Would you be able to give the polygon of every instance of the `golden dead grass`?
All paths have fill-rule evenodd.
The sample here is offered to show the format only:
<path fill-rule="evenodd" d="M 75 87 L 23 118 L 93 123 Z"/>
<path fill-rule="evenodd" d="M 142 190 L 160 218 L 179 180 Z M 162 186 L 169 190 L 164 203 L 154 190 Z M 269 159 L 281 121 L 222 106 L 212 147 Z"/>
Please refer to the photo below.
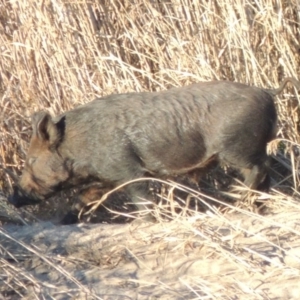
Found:
<path fill-rule="evenodd" d="M 7 204 L 6 197 L 11 189 L 12 181 L 2 168 L 9 168 L 19 175 L 24 160 L 31 131 L 29 117 L 33 111 L 44 109 L 56 114 L 105 94 L 133 91 L 154 91 L 198 81 L 216 79 L 237 81 L 264 87 L 276 87 L 285 76 L 293 76 L 299 79 L 300 19 L 298 1 L 257 0 L 207 1 L 178 0 L 170 1 L 129 1 L 125 0 L 95 1 L 38 1 L 28 0 L 20 1 L 0 0 L 0 221 L 25 224 L 41 216 L 39 209 L 26 209 L 17 211 Z M 228 207 L 235 212 L 228 218 L 209 204 L 214 214 L 206 215 L 194 215 L 185 208 L 186 215 L 173 216 L 174 222 L 168 225 L 158 224 L 152 236 L 147 234 L 141 239 L 147 244 L 153 241 L 153 236 L 159 238 L 145 253 L 153 251 L 161 259 L 160 245 L 173 240 L 172 248 L 163 253 L 167 263 L 177 251 L 185 256 L 184 248 L 196 237 L 200 237 L 204 249 L 195 260 L 201 263 L 195 270 L 208 270 L 207 266 L 214 263 L 221 272 L 204 274 L 200 272 L 188 273 L 187 277 L 168 278 L 163 276 L 150 286 L 165 292 L 174 290 L 173 298 L 184 296 L 191 298 L 223 299 L 273 299 L 263 291 L 279 290 L 284 283 L 299 279 L 299 265 L 288 265 L 284 259 L 286 253 L 292 253 L 292 259 L 298 260 L 295 250 L 298 246 L 297 216 L 299 212 L 299 124 L 299 99 L 296 91 L 290 87 L 275 101 L 279 117 L 278 139 L 273 145 L 273 162 L 272 167 L 273 189 L 270 195 L 257 195 L 267 200 L 271 213 L 263 217 L 254 213 L 236 212 L 238 208 Z M 7 248 L 1 244 L 1 280 L 5 283 L 0 292 L 7 293 L 13 291 L 21 297 L 28 293 L 28 286 L 33 286 L 31 296 L 41 297 L 47 294 L 54 282 L 41 280 L 40 274 L 30 272 L 25 258 L 41 258 L 46 266 L 53 269 L 57 262 L 77 260 L 68 254 L 65 259 L 40 248 L 39 243 L 29 246 L 25 241 L 22 249 L 28 249 L 21 256 L 7 244 Z M 99 293 L 93 291 L 89 294 L 78 280 L 71 267 L 67 263 L 67 271 L 60 268 L 58 272 L 76 284 L 76 291 L 100 298 Z M 274 247 L 276 262 L 260 252 L 257 239 L 255 249 L 249 247 L 249 235 Z M 104 248 L 102 254 L 106 259 L 102 266 L 109 264 L 113 250 L 117 248 L 115 258 L 124 256 L 116 245 L 109 244 L 109 237 L 105 240 L 113 249 Z M 261 289 L 259 294 L 249 278 L 257 271 L 260 275 Z M 54 297 L 66 297 L 75 286 L 65 286 Z M 129 250 L 140 260 L 138 242 L 134 239 Z M 135 280 L 131 278 L 125 285 L 139 284 L 146 286 L 147 276 Z M 13 232 L 2 232 L 2 237 L 14 239 Z M 52 205 L 45 206 L 49 214 L 57 208 Z M 278 297 L 288 299 L 294 297 L 292 292 Z M 220 231 L 223 225 L 230 234 L 223 236 Z M 20 236 L 16 236 L 16 244 L 23 243 Z M 208 175 L 207 180 L 215 183 L 216 179 Z M 200 202 L 206 197 L 196 194 Z M 141 265 L 139 270 L 147 270 L 146 266 Z M 243 225 L 238 225 L 239 216 Z M 249 279 L 241 275 L 248 273 Z"/>

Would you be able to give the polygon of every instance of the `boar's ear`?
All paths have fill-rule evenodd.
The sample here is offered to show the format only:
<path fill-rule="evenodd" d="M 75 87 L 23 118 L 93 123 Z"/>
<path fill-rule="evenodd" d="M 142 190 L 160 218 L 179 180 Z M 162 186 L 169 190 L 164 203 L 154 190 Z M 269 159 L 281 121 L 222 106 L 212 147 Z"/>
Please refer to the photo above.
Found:
<path fill-rule="evenodd" d="M 35 113 L 32 117 L 32 121 L 33 135 L 34 135 L 44 142 L 47 142 L 50 147 L 58 145 L 58 144 L 61 140 L 62 136 L 61 128 L 57 124 L 53 122 L 52 118 L 49 113 L 45 112 L 37 112 L 39 113 Z"/>

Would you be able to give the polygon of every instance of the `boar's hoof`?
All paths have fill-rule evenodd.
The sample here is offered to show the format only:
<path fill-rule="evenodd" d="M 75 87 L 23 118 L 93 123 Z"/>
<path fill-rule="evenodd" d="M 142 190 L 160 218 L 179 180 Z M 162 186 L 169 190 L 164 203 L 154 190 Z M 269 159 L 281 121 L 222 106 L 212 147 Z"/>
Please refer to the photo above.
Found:
<path fill-rule="evenodd" d="M 32 205 L 39 204 L 40 202 L 40 201 L 30 198 L 23 194 L 21 190 L 17 189 L 19 188 L 15 186 L 14 189 L 13 194 L 8 197 L 8 202 L 13 205 L 17 208 L 28 205 Z"/>
<path fill-rule="evenodd" d="M 69 211 L 63 218 L 60 222 L 61 225 L 69 225 L 78 223 L 79 219 L 78 218 L 78 213 L 71 211 Z"/>
<path fill-rule="evenodd" d="M 259 185 L 258 184 L 257 190 L 260 191 L 268 193 L 270 189 L 271 181 L 270 175 L 268 174 L 266 174 L 265 177 Z"/>
<path fill-rule="evenodd" d="M 135 219 L 131 222 L 134 225 L 143 225 L 145 223 L 156 223 L 157 221 L 157 220 L 153 215 L 149 213 L 150 214 L 143 215 L 145 216 L 140 216 Z"/>

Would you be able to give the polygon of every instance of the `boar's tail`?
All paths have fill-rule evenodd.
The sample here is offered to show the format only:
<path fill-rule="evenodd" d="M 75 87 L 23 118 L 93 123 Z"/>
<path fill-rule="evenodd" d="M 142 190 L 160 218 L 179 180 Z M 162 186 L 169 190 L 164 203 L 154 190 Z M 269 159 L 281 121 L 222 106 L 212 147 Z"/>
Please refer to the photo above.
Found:
<path fill-rule="evenodd" d="M 280 85 L 278 88 L 274 89 L 266 89 L 264 90 L 273 96 L 275 96 L 281 93 L 285 87 L 288 82 L 292 83 L 299 92 L 300 90 L 300 81 L 299 81 L 292 77 L 287 77 Z"/>

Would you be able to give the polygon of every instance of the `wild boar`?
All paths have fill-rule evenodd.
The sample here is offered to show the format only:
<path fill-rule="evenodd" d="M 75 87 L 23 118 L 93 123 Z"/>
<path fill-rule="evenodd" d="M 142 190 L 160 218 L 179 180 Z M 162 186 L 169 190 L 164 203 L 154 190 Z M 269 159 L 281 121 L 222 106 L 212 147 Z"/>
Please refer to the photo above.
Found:
<path fill-rule="evenodd" d="M 252 189 L 265 190 L 269 188 L 270 181 L 266 166 L 267 155 L 266 150 L 267 143 L 275 137 L 277 116 L 273 97 L 281 92 L 288 81 L 300 89 L 300 83 L 292 78 L 286 78 L 278 89 L 265 89 L 227 81 L 202 82 L 183 87 L 157 92 L 130 93 L 111 95 L 98 99 L 53 118 L 46 112 L 40 112 L 33 115 L 32 120 L 33 131 L 23 173 L 8 201 L 18 207 L 29 204 L 39 203 L 62 189 L 76 187 L 83 184 L 99 183 L 103 187 L 112 188 L 130 180 L 147 176 L 165 177 L 178 175 L 202 168 L 213 159 L 238 169 L 244 177 L 244 183 Z M 143 201 L 150 199 L 146 182 L 140 182 L 126 186 L 126 191 L 140 210 L 147 208 Z M 76 222 L 76 211 L 72 210 L 62 222 L 71 223 Z"/>

